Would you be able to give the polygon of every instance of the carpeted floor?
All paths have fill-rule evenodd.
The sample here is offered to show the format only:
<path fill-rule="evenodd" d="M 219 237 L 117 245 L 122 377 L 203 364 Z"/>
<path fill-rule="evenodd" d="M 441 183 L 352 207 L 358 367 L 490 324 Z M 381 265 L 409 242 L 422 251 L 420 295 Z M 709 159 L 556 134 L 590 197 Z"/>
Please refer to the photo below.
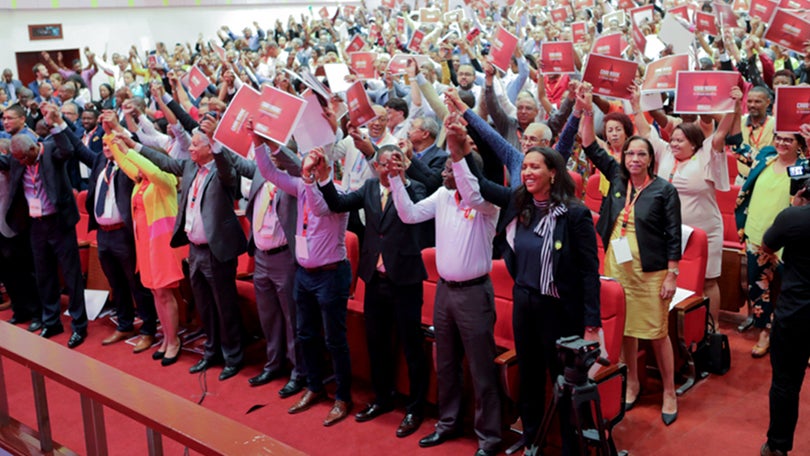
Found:
<path fill-rule="evenodd" d="M 88 339 L 78 351 L 161 387 L 190 401 L 198 402 L 206 390 L 202 406 L 230 417 L 307 453 L 315 455 L 391 455 L 395 454 L 442 455 L 472 455 L 478 446 L 472 433 L 431 449 L 419 449 L 417 441 L 432 431 L 435 415 L 426 421 L 416 434 L 404 439 L 395 438 L 395 430 L 404 413 L 402 407 L 371 422 L 359 424 L 351 418 L 328 429 L 321 425 L 332 403 L 324 402 L 299 415 L 289 415 L 286 411 L 296 398 L 280 399 L 277 393 L 287 379 L 276 380 L 265 386 L 251 388 L 246 380 L 261 371 L 263 352 L 262 342 L 258 341 L 249 347 L 246 359 L 248 364 L 236 377 L 224 382 L 217 381 L 220 368 L 214 368 L 204 375 L 190 375 L 187 370 L 200 357 L 185 351 L 177 364 L 164 368 L 150 358 L 151 351 L 137 355 L 131 353 L 132 346 L 125 343 L 104 347 L 100 342 L 114 329 L 108 320 L 91 322 Z M 768 421 L 769 358 L 753 360 L 748 353 L 755 340 L 754 332 L 737 333 L 736 324 L 725 316 L 720 329 L 731 337 L 732 369 L 726 375 L 703 380 L 679 399 L 679 420 L 670 427 L 663 426 L 660 416 L 660 383 L 653 379 L 648 381 L 637 405 L 616 428 L 615 435 L 618 447 L 636 455 L 755 455 L 764 439 Z M 48 380 L 46 384 L 54 439 L 83 455 L 85 450 L 78 394 Z M 146 428 L 106 408 L 105 418 L 110 455 L 146 455 Z M 35 421 L 29 373 L 23 366 L 3 359 L 12 416 L 35 428 Z M 793 455 L 810 454 L 810 427 L 807 420 L 810 397 L 805 389 L 801 402 L 802 408 Z M 353 388 L 356 413 L 370 397 L 369 388 L 356 383 Z M 182 448 L 172 442 L 164 441 L 165 455 L 182 454 Z M 53 343 L 65 344 L 69 336 L 68 332 L 54 338 Z M 1 312 L 0 319 L 7 320 L 11 312 Z M 506 435 L 507 443 L 514 440 L 514 435 Z M 558 454 L 552 447 L 550 454 Z"/>

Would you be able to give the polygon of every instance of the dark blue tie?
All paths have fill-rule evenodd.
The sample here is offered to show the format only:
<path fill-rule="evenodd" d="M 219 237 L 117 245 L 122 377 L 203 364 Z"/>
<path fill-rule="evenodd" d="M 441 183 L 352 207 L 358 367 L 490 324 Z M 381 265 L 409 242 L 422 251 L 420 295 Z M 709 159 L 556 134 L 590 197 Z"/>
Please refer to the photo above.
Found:
<path fill-rule="evenodd" d="M 113 173 L 113 169 L 112 162 L 108 161 L 105 167 L 98 194 L 96 201 L 96 217 L 100 217 L 104 214 L 105 202 L 109 188 L 109 183 L 111 179 Z"/>

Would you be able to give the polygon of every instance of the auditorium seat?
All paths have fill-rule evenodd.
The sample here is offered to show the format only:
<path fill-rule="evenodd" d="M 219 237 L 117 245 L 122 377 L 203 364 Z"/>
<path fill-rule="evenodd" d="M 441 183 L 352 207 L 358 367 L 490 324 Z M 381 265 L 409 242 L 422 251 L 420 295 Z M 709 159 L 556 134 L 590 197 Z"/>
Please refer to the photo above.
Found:
<path fill-rule="evenodd" d="M 584 195 L 584 191 L 583 180 L 582 175 L 577 172 L 569 170 L 568 173 L 572 178 L 575 184 L 575 195 L 577 199 L 582 199 Z"/>
<path fill-rule="evenodd" d="M 729 179 L 729 183 L 734 184 L 739 173 L 737 156 L 732 152 L 726 152 L 726 156 L 728 168 Z"/>
<path fill-rule="evenodd" d="M 79 221 L 76 226 L 77 241 L 79 246 L 79 252 L 82 275 L 86 278 L 89 270 L 89 248 L 91 243 L 95 242 L 97 233 L 88 231 L 89 215 L 86 210 L 87 189 L 77 193 L 74 189 L 74 194 L 80 217 Z"/>
<path fill-rule="evenodd" d="M 596 173 L 589 177 L 586 185 L 584 201 L 586 205 L 593 213 L 598 214 L 600 210 L 602 199 L 602 195 L 599 190 L 600 174 Z"/>
<path fill-rule="evenodd" d="M 349 296 L 353 296 L 357 282 L 357 270 L 359 262 L 359 240 L 356 234 L 346 230 L 345 237 L 345 242 L 347 255 L 347 259 L 349 260 L 351 268 L 352 278 Z"/>
<path fill-rule="evenodd" d="M 746 302 L 747 291 L 743 285 L 747 280 L 747 260 L 744 246 L 740 241 L 737 230 L 734 211 L 736 206 L 736 200 L 740 190 L 740 186 L 732 186 L 728 192 L 716 191 L 716 196 L 723 220 L 724 228 L 724 235 L 722 265 L 721 275 L 718 281 L 721 295 L 721 309 L 732 312 L 737 312 Z M 734 168 L 736 174 L 736 164 Z"/>

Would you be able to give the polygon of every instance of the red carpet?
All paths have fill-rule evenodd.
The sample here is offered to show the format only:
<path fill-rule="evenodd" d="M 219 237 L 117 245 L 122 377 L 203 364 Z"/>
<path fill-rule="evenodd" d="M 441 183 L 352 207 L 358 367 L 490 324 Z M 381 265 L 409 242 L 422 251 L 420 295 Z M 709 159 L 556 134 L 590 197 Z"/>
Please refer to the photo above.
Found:
<path fill-rule="evenodd" d="M 427 420 L 416 434 L 404 439 L 397 439 L 394 432 L 403 415 L 402 408 L 368 423 L 357 423 L 351 418 L 329 429 L 321 425 L 331 405 L 325 402 L 300 415 L 289 415 L 286 411 L 296 398 L 281 400 L 276 393 L 286 380 L 279 380 L 257 388 L 250 388 L 246 380 L 259 372 L 262 365 L 263 347 L 261 342 L 250 345 L 247 356 L 248 366 L 234 378 L 224 382 L 218 382 L 219 368 L 214 368 L 204 376 L 188 374 L 188 368 L 200 358 L 186 351 L 175 366 L 164 368 L 150 358 L 151 351 L 133 356 L 131 346 L 124 343 L 103 347 L 101 341 L 113 328 L 107 320 L 91 322 L 87 341 L 77 350 L 194 402 L 199 401 L 204 385 L 208 391 L 202 405 L 310 454 L 351 455 L 365 454 L 472 455 L 478 446 L 472 434 L 431 449 L 419 449 L 418 439 L 431 432 L 436 417 Z M 721 324 L 721 329 L 730 336 L 732 355 L 732 370 L 722 377 L 712 376 L 700 382 L 679 400 L 679 420 L 667 429 L 660 420 L 660 383 L 650 379 L 637 405 L 615 429 L 617 446 L 635 455 L 724 455 L 757 454 L 767 431 L 770 367 L 768 358 L 753 360 L 748 353 L 755 340 L 755 333 L 738 334 L 730 322 Z M 78 394 L 50 381 L 46 381 L 54 439 L 82 455 L 85 449 Z M 145 428 L 120 414 L 105 408 L 108 447 L 111 455 L 146 454 Z M 36 428 L 29 372 L 20 365 L 3 359 L 12 416 L 31 427 Z M 805 387 L 802 397 L 802 410 L 793 455 L 810 454 L 810 424 L 806 421 L 810 398 Z M 369 399 L 370 393 L 363 385 L 354 384 L 355 412 Z M 181 446 L 164 439 L 164 450 L 167 455 L 182 454 Z M 53 339 L 54 343 L 65 344 L 69 336 L 68 332 Z M 10 318 L 10 312 L 1 312 L 0 319 Z M 255 405 L 265 405 L 249 414 L 248 410 Z M 515 437 L 509 434 L 506 438 L 510 443 Z"/>

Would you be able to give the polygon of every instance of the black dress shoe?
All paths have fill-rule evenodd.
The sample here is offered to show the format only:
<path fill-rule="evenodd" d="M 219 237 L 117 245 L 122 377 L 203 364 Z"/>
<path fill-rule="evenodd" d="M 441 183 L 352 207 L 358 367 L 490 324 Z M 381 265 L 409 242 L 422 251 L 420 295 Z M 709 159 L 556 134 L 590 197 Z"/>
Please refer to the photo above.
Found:
<path fill-rule="evenodd" d="M 179 341 L 179 346 L 176 354 L 172 357 L 165 356 L 165 351 L 161 357 L 161 364 L 164 368 L 173 364 L 178 360 L 181 353 L 182 352 L 183 340 L 181 337 L 178 337 Z M 152 357 L 155 359 L 155 353 L 162 353 L 160 352 L 155 352 Z"/>
<path fill-rule="evenodd" d="M 151 356 L 153 360 L 162 360 L 165 356 L 165 352 L 163 351 L 155 351 Z"/>
<path fill-rule="evenodd" d="M 390 412 L 393 408 L 389 406 L 374 403 L 367 405 L 362 411 L 358 412 L 355 416 L 355 420 L 358 422 L 366 422 L 371 420 L 383 414 Z"/>
<path fill-rule="evenodd" d="M 412 413 L 407 413 L 397 429 L 396 434 L 397 437 L 402 438 L 406 437 L 414 433 L 421 426 L 423 419 L 421 415 L 417 415 Z"/>
<path fill-rule="evenodd" d="M 241 370 L 242 366 L 240 365 L 234 365 L 232 366 L 225 366 L 218 377 L 220 381 L 226 380 L 234 376 Z"/>
<path fill-rule="evenodd" d="M 219 364 L 219 361 L 213 360 L 203 358 L 193 365 L 189 370 L 190 373 L 193 374 L 201 372 L 206 370 L 209 368 Z M 165 357 L 165 352 L 164 355 Z"/>
<path fill-rule="evenodd" d="M 264 370 L 256 376 L 252 377 L 248 380 L 249 384 L 254 387 L 266 384 L 279 377 L 281 372 L 275 371 Z"/>
<path fill-rule="evenodd" d="M 420 447 L 425 448 L 436 446 L 457 437 L 459 435 L 455 432 L 440 433 L 437 431 L 421 439 L 418 443 Z"/>
<path fill-rule="evenodd" d="M 304 389 L 305 383 L 303 380 L 295 379 L 290 379 L 285 385 L 278 393 L 281 398 L 287 398 L 297 394 Z"/>
<path fill-rule="evenodd" d="M 15 315 L 16 316 L 12 316 L 12 318 L 8 320 L 8 323 L 15 325 L 25 323 L 31 319 L 29 318 L 22 318 L 18 317 Z"/>
<path fill-rule="evenodd" d="M 34 332 L 38 331 L 43 328 L 43 325 L 41 321 L 42 320 L 34 319 L 27 328 L 29 332 Z"/>
<path fill-rule="evenodd" d="M 64 328 L 60 325 L 61 326 L 44 327 L 41 332 L 39 336 L 46 338 L 50 338 L 64 332 Z"/>
<path fill-rule="evenodd" d="M 86 334 L 84 334 L 77 332 L 73 332 L 69 339 L 67 343 L 68 348 L 75 348 L 82 344 L 86 338 Z"/>
<path fill-rule="evenodd" d="M 678 412 L 677 411 L 673 413 L 662 413 L 661 415 L 663 423 L 667 426 L 669 426 L 675 422 L 677 420 L 678 416 Z"/>

